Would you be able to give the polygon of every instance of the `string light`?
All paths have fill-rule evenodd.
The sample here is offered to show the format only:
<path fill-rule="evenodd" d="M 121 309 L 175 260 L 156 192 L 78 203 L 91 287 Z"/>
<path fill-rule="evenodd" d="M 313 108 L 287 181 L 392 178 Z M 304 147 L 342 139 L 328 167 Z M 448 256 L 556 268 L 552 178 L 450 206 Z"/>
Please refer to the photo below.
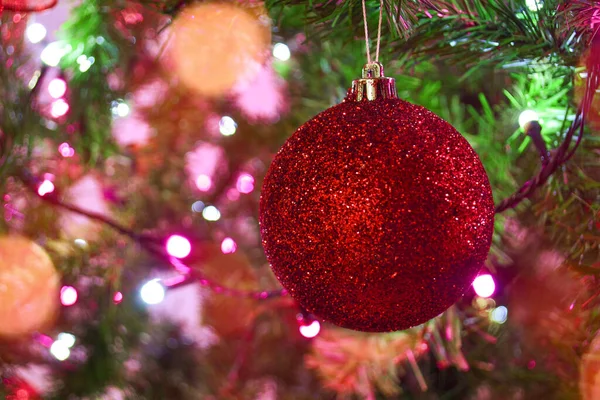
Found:
<path fill-rule="evenodd" d="M 123 298 L 123 294 L 120 292 L 116 292 L 114 296 L 113 297 L 113 302 L 116 304 L 120 304 L 122 302 Z"/>
<path fill-rule="evenodd" d="M 52 103 L 50 112 L 51 116 L 55 118 L 59 118 L 63 116 L 68 112 L 70 107 L 69 106 L 67 102 L 63 99 L 58 99 Z"/>
<path fill-rule="evenodd" d="M 303 337 L 308 338 L 312 338 L 316 337 L 319 333 L 321 328 L 320 324 L 312 315 L 301 309 L 299 313 L 295 316 L 298 323 L 300 333 Z"/>
<path fill-rule="evenodd" d="M 86 248 L 88 244 L 86 240 L 79 238 L 78 238 L 74 240 L 74 244 L 81 248 Z"/>
<path fill-rule="evenodd" d="M 222 241 L 221 245 L 221 249 L 224 254 L 230 254 L 234 253 L 237 249 L 237 244 L 232 238 L 228 237 Z"/>
<path fill-rule="evenodd" d="M 539 116 L 538 115 L 535 111 L 531 110 L 524 110 L 520 115 L 518 121 L 519 125 L 522 129 L 530 122 L 539 120 Z"/>
<path fill-rule="evenodd" d="M 536 12 L 537 11 L 543 7 L 543 1 L 541 0 L 526 0 L 526 5 L 529 10 L 532 11 Z"/>
<path fill-rule="evenodd" d="M 34 72 L 28 84 L 29 89 L 34 89 L 32 88 L 36 87 L 38 81 L 41 75 L 41 71 L 38 70 Z"/>
<path fill-rule="evenodd" d="M 78 293 L 76 289 L 74 287 L 70 286 L 63 286 L 61 289 L 60 293 L 60 297 L 61 303 L 63 306 L 70 306 L 74 305 L 77 301 L 78 297 Z"/>
<path fill-rule="evenodd" d="M 197 201 L 192 204 L 191 208 L 193 212 L 198 213 L 202 212 L 202 211 L 204 208 L 204 203 L 201 201 Z"/>
<path fill-rule="evenodd" d="M 208 206 L 203 209 L 202 214 L 204 218 L 205 219 L 212 222 L 217 221 L 220 219 L 221 215 L 220 211 L 215 207 L 213 206 Z"/>
<path fill-rule="evenodd" d="M 63 142 L 65 143 L 60 144 L 58 148 L 59 153 L 64 157 L 67 158 L 73 157 L 76 151 L 72 148 L 70 146 L 67 142 Z"/>
<path fill-rule="evenodd" d="M 290 59 L 291 55 L 289 48 L 286 44 L 282 43 L 276 43 L 273 48 L 273 56 L 277 59 L 281 61 L 286 61 Z"/>
<path fill-rule="evenodd" d="M 62 332 L 57 336 L 57 340 L 62 342 L 69 348 L 73 347 L 76 341 L 76 340 L 75 336 L 69 333 Z"/>
<path fill-rule="evenodd" d="M 507 321 L 508 313 L 508 309 L 504 306 L 500 306 L 491 311 L 490 316 L 490 320 L 499 324 L 503 324 Z"/>
<path fill-rule="evenodd" d="M 320 330 L 320 325 L 319 321 L 315 320 L 308 324 L 301 324 L 299 327 L 299 331 L 302 336 L 306 338 L 313 338 L 315 337 L 319 334 Z"/>
<path fill-rule="evenodd" d="M 80 72 L 85 72 L 89 70 L 94 63 L 95 62 L 95 58 L 93 57 L 89 57 L 83 54 L 82 54 L 76 60 L 79 65 L 79 68 Z"/>
<path fill-rule="evenodd" d="M 205 192 L 209 191 L 212 186 L 212 181 L 211 179 L 208 175 L 202 174 L 197 177 L 195 182 L 197 187 L 200 191 Z"/>
<path fill-rule="evenodd" d="M 117 100 L 112 102 L 111 107 L 112 112 L 114 116 L 121 117 L 126 117 L 130 112 L 130 107 L 122 100 Z"/>
<path fill-rule="evenodd" d="M 40 55 L 42 62 L 49 66 L 56 67 L 60 62 L 62 58 L 72 50 L 72 47 L 67 43 L 63 41 L 57 41 L 48 44 L 43 50 Z"/>
<path fill-rule="evenodd" d="M 56 359 L 60 361 L 64 361 L 68 359 L 70 355 L 70 350 L 66 343 L 60 340 L 55 340 L 57 341 L 54 341 L 50 348 L 50 352 Z"/>
<path fill-rule="evenodd" d="M 51 97 L 55 99 L 58 99 L 65 95 L 67 89 L 67 85 L 65 81 L 63 79 L 57 78 L 53 78 L 49 83 L 48 87 L 48 91 Z"/>
<path fill-rule="evenodd" d="M 494 294 L 495 290 L 495 283 L 493 277 L 489 274 L 484 274 L 478 276 L 473 282 L 473 287 L 477 295 L 483 298 L 489 298 Z"/>
<path fill-rule="evenodd" d="M 26 34 L 27 38 L 30 42 L 35 44 L 40 42 L 46 37 L 47 31 L 43 25 L 39 23 L 34 23 L 29 25 L 26 29 Z"/>
<path fill-rule="evenodd" d="M 171 235 L 167 240 L 166 245 L 166 249 L 167 253 L 173 257 L 181 259 L 187 257 L 191 252 L 191 245 L 190 241 L 186 238 L 180 235 Z"/>
<path fill-rule="evenodd" d="M 159 279 L 154 279 L 144 284 L 141 289 L 140 292 L 141 299 L 148 305 L 155 305 L 161 303 L 164 299 L 166 291 L 165 287 L 161 283 Z"/>
<path fill-rule="evenodd" d="M 229 136 L 234 135 L 237 129 L 237 124 L 231 117 L 227 116 L 224 116 L 220 119 L 219 124 L 219 129 L 220 133 L 224 136 Z"/>
<path fill-rule="evenodd" d="M 50 181 L 50 180 L 46 179 L 38 186 L 38 188 L 37 192 L 39 196 L 43 196 L 50 193 L 54 192 L 55 188 L 54 184 Z"/>
<path fill-rule="evenodd" d="M 238 178 L 236 185 L 237 190 L 241 193 L 246 194 L 251 193 L 254 189 L 254 177 L 251 175 L 246 173 L 242 173 Z"/>

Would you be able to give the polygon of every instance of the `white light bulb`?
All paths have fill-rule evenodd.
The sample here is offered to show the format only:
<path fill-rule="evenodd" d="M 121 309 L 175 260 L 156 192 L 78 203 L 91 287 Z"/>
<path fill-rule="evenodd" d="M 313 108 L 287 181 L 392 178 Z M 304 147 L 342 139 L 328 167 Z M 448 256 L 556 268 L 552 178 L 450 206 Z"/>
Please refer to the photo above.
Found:
<path fill-rule="evenodd" d="M 221 216 L 220 212 L 216 207 L 212 206 L 208 206 L 203 209 L 202 214 L 204 218 L 208 221 L 217 221 L 219 220 Z"/>
<path fill-rule="evenodd" d="M 84 72 L 88 71 L 95 61 L 95 57 L 89 57 L 84 54 L 82 54 L 76 60 L 79 65 L 79 68 L 80 72 Z"/>
<path fill-rule="evenodd" d="M 526 0 L 526 5 L 529 10 L 533 11 L 537 11 L 543 7 L 543 1 L 541 0 Z"/>
<path fill-rule="evenodd" d="M 495 290 L 495 283 L 493 277 L 489 274 L 484 274 L 478 276 L 474 281 L 472 285 L 477 295 L 483 298 L 489 298 L 494 294 Z"/>
<path fill-rule="evenodd" d="M 320 324 L 318 321 L 314 320 L 313 322 L 308 325 L 301 325 L 299 328 L 300 334 L 306 338 L 313 338 L 317 336 L 319 334 L 320 330 Z"/>
<path fill-rule="evenodd" d="M 38 188 L 38 192 L 39 196 L 43 196 L 49 193 L 52 193 L 55 189 L 55 188 L 54 184 L 50 181 L 46 179 L 40 184 Z"/>
<path fill-rule="evenodd" d="M 234 135 L 237 129 L 237 123 L 230 117 L 228 116 L 224 116 L 220 119 L 219 124 L 219 130 L 222 135 L 227 136 L 229 136 Z"/>
<path fill-rule="evenodd" d="M 273 50 L 273 56 L 278 59 L 282 61 L 286 61 L 290 59 L 291 55 L 289 48 L 286 44 L 282 43 L 278 43 L 274 45 Z"/>
<path fill-rule="evenodd" d="M 63 332 L 58 335 L 57 340 L 62 342 L 68 347 L 66 348 L 70 348 L 74 346 L 76 340 L 75 336 L 69 333 L 68 333 Z"/>
<path fill-rule="evenodd" d="M 209 176 L 205 174 L 200 174 L 196 179 L 196 185 L 199 190 L 203 192 L 209 191 L 212 186 L 212 180 Z"/>
<path fill-rule="evenodd" d="M 113 104 L 112 111 L 113 115 L 120 117 L 126 117 L 130 112 L 130 108 L 124 101 L 120 100 L 113 102 Z"/>
<path fill-rule="evenodd" d="M 28 39 L 31 43 L 38 43 L 42 41 L 46 37 L 47 31 L 43 25 L 39 23 L 33 23 L 26 28 L 26 35 Z"/>
<path fill-rule="evenodd" d="M 92 64 L 93 63 L 88 60 L 86 60 L 79 64 L 79 68 L 80 72 L 85 72 L 89 70 L 91 68 Z"/>
<path fill-rule="evenodd" d="M 58 78 L 55 78 L 49 82 L 48 89 L 48 91 L 52 98 L 57 99 L 58 99 L 63 96 L 64 96 L 67 90 L 67 86 L 66 82 L 62 79 Z"/>
<path fill-rule="evenodd" d="M 56 100 L 51 104 L 50 111 L 51 116 L 55 118 L 59 118 L 63 116 L 68 112 L 70 108 L 68 103 L 63 99 L 60 99 Z"/>
<path fill-rule="evenodd" d="M 527 123 L 534 121 L 539 121 L 539 117 L 537 113 L 535 111 L 531 110 L 524 110 L 520 115 L 518 121 L 520 128 L 524 128 Z"/>
<path fill-rule="evenodd" d="M 74 244 L 81 248 L 83 248 L 87 247 L 88 244 L 87 241 L 81 238 L 78 238 L 74 240 Z"/>
<path fill-rule="evenodd" d="M 50 352 L 56 359 L 60 361 L 64 361 L 69 358 L 70 354 L 70 350 L 69 347 L 64 341 L 60 340 L 55 340 L 57 341 L 54 341 L 50 348 Z"/>
<path fill-rule="evenodd" d="M 505 323 L 507 320 L 508 313 L 508 309 L 504 306 L 500 306 L 496 308 L 490 313 L 490 317 L 491 321 L 501 324 Z"/>
<path fill-rule="evenodd" d="M 40 58 L 46 65 L 54 67 L 58 65 L 61 59 L 72 50 L 72 47 L 67 43 L 63 41 L 57 41 L 48 44 L 41 53 Z"/>
<path fill-rule="evenodd" d="M 61 289 L 60 295 L 61 303 L 65 306 L 70 306 L 74 305 L 77 301 L 78 297 L 78 293 L 76 289 L 74 287 L 70 286 L 63 286 Z"/>
<path fill-rule="evenodd" d="M 153 305 L 161 303 L 164 299 L 166 290 L 164 286 L 161 284 L 159 279 L 155 279 L 148 282 L 143 285 L 140 291 L 140 295 L 142 299 L 146 304 Z"/>
<path fill-rule="evenodd" d="M 166 243 L 166 250 L 169 255 L 176 258 L 185 258 L 190 254 L 192 249 L 190 241 L 186 238 L 182 236 L 178 235 L 171 235 L 168 239 Z"/>
<path fill-rule="evenodd" d="M 124 117 L 128 115 L 130 111 L 130 110 L 129 106 L 125 103 L 122 103 L 117 106 L 117 113 L 120 117 Z"/>

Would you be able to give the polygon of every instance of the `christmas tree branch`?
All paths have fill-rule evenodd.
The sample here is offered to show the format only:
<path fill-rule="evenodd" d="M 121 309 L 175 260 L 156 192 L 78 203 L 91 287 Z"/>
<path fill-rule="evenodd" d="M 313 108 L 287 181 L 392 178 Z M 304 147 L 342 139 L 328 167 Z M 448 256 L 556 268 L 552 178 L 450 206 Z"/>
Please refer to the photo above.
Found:
<path fill-rule="evenodd" d="M 591 55 L 588 61 L 587 69 L 588 73 L 585 90 L 581 104 L 574 120 L 565 135 L 563 142 L 556 150 L 547 163 L 545 163 L 539 172 L 535 177 L 528 181 L 512 195 L 499 203 L 496 207 L 496 214 L 515 207 L 524 200 L 532 196 L 536 190 L 546 182 L 552 174 L 557 171 L 559 167 L 568 161 L 573 156 L 583 137 L 585 124 L 585 118 L 588 112 L 600 83 L 600 39 L 596 39 L 591 49 Z M 576 132 L 578 132 L 578 136 L 574 146 L 571 147 L 572 139 Z"/>
<path fill-rule="evenodd" d="M 53 190 L 53 192 L 38 196 L 44 201 L 55 206 L 78 214 L 108 226 L 121 234 L 129 237 L 133 240 L 141 244 L 145 241 L 155 241 L 148 236 L 138 234 L 101 214 L 84 210 L 81 208 L 65 203 L 60 200 L 57 192 Z M 32 192 L 37 193 L 38 188 L 41 183 L 31 172 L 24 168 L 21 168 L 17 176 Z"/>
<path fill-rule="evenodd" d="M 284 289 L 265 291 L 252 291 L 235 289 L 221 285 L 206 278 L 201 272 L 186 265 L 181 261 L 170 256 L 164 249 L 162 239 L 152 236 L 138 233 L 101 214 L 88 211 L 76 206 L 68 204 L 60 200 L 59 194 L 55 191 L 42 195 L 38 194 L 38 189 L 41 182 L 25 168 L 21 168 L 16 176 L 23 182 L 30 191 L 37 194 L 44 201 L 54 206 L 80 215 L 105 225 L 134 241 L 149 253 L 166 262 L 184 274 L 170 282 L 167 287 L 172 289 L 197 282 L 204 286 L 208 287 L 216 293 L 236 297 L 247 297 L 259 300 L 265 300 L 283 296 L 288 293 Z"/>
<path fill-rule="evenodd" d="M 578 146 L 583 135 L 584 119 L 580 110 L 567 133 L 565 139 L 561 145 L 547 163 L 543 166 L 538 174 L 518 189 L 514 194 L 500 202 L 495 208 L 495 212 L 499 213 L 515 207 L 524 200 L 532 196 L 536 190 L 544 184 L 552 174 L 571 157 Z M 579 138 L 571 150 L 568 156 L 564 156 L 570 147 L 573 136 L 576 131 L 579 131 Z"/>

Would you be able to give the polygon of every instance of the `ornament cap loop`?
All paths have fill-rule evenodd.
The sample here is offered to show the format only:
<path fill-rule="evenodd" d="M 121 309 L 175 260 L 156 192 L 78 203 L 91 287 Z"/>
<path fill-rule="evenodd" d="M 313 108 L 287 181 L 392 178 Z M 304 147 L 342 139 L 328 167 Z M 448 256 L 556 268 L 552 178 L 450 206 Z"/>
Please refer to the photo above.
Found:
<path fill-rule="evenodd" d="M 345 101 L 371 101 L 377 99 L 386 99 L 397 98 L 397 94 L 395 85 L 395 81 L 393 78 L 385 77 L 383 65 L 377 61 L 368 63 L 363 67 L 362 74 L 362 78 L 353 81 L 352 87 L 349 91 Z"/>
<path fill-rule="evenodd" d="M 362 77 L 363 79 L 372 78 L 380 78 L 384 77 L 384 70 L 383 65 L 379 62 L 376 61 L 368 63 L 363 67 L 362 73 Z"/>

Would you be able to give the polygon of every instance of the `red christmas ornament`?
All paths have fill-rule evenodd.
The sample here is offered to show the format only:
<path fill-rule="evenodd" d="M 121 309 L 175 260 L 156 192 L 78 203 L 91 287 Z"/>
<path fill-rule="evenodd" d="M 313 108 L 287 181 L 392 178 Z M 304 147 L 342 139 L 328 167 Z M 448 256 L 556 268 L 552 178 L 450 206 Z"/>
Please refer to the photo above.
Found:
<path fill-rule="evenodd" d="M 441 313 L 458 300 L 477 275 L 489 251 L 493 230 L 494 205 L 489 181 L 478 156 L 464 138 L 449 124 L 425 108 L 397 99 L 394 79 L 384 77 L 381 63 L 370 63 L 363 69 L 363 79 L 356 80 L 344 102 L 323 112 L 302 126 L 284 145 L 275 158 L 266 176 L 260 201 L 260 222 L 263 245 L 275 275 L 292 296 L 308 311 L 339 326 L 356 330 L 377 332 L 403 330 L 425 322 Z"/>

